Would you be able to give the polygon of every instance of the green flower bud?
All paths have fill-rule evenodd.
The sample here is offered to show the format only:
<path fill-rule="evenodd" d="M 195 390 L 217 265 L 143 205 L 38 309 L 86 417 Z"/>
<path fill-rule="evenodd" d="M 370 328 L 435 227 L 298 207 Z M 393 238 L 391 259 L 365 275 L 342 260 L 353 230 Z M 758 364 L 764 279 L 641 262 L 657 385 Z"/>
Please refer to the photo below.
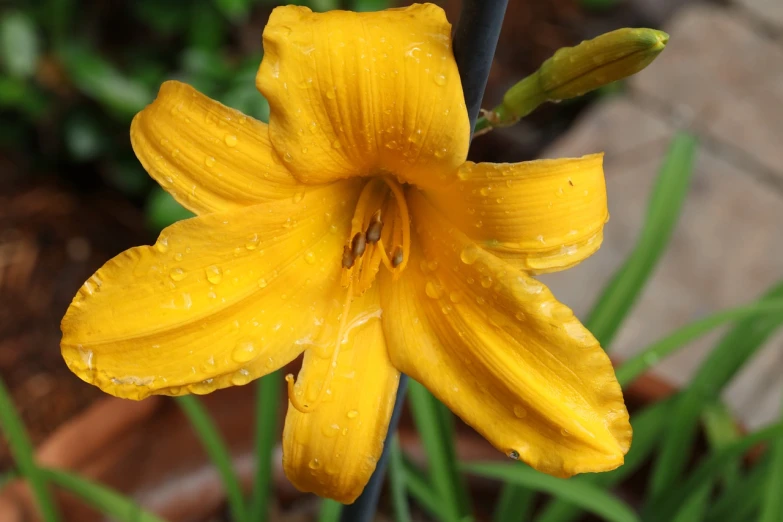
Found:
<path fill-rule="evenodd" d="M 558 101 L 579 96 L 640 71 L 650 64 L 666 46 L 669 35 L 662 31 L 643 28 L 638 29 L 622 28 L 602 35 L 574 46 L 560 49 L 532 75 L 527 77 L 508 90 L 503 99 L 503 103 L 486 116 L 488 125 L 483 127 L 511 125 L 546 101 Z"/>

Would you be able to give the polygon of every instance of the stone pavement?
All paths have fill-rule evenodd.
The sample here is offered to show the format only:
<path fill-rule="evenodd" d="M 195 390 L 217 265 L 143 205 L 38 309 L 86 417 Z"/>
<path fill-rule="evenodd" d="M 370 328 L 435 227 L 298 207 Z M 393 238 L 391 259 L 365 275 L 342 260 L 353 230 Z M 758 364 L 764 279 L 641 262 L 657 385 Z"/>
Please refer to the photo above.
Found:
<path fill-rule="evenodd" d="M 688 128 L 701 138 L 692 187 L 680 222 L 662 262 L 615 341 L 612 352 L 621 357 L 633 354 L 671 331 L 709 313 L 751 301 L 783 276 L 783 37 L 783 0 L 743 0 L 737 6 L 691 5 L 678 11 L 665 29 L 672 36 L 667 49 L 651 67 L 630 81 L 628 93 L 602 101 L 579 120 L 574 128 L 545 153 L 545 157 L 575 156 L 602 150 L 606 152 L 605 164 L 611 216 L 600 252 L 573 270 L 541 277 L 557 296 L 583 317 L 606 282 L 628 254 L 638 236 L 651 188 L 671 137 L 677 128 Z M 751 427 L 765 424 L 780 415 L 783 392 L 783 335 L 777 335 L 744 370 L 727 391 L 726 398 L 740 418 Z M 655 372 L 677 385 L 685 383 L 719 336 L 714 333 L 659 364 Z"/>

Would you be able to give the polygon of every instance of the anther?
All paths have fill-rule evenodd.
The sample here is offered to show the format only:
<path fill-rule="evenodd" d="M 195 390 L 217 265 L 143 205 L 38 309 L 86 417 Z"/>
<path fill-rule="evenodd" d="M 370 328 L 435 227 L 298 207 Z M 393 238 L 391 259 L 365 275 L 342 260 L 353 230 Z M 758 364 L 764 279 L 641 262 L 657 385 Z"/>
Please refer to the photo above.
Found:
<path fill-rule="evenodd" d="M 381 232 L 383 224 L 381 217 L 381 212 L 379 208 L 372 216 L 368 227 L 366 233 L 366 239 L 367 243 L 373 244 L 379 241 L 381 237 Z"/>
<path fill-rule="evenodd" d="M 342 258 L 342 266 L 344 269 L 348 269 L 352 268 L 355 262 L 355 257 L 353 253 L 351 248 L 345 245 Z"/>
<path fill-rule="evenodd" d="M 397 267 L 401 264 L 404 258 L 403 252 L 402 248 L 398 246 L 395 250 L 392 257 L 391 261 L 392 267 L 396 268 Z"/>
<path fill-rule="evenodd" d="M 351 253 L 354 258 L 358 258 L 365 252 L 366 246 L 366 239 L 365 234 L 361 232 L 357 232 L 354 236 L 351 242 Z"/>

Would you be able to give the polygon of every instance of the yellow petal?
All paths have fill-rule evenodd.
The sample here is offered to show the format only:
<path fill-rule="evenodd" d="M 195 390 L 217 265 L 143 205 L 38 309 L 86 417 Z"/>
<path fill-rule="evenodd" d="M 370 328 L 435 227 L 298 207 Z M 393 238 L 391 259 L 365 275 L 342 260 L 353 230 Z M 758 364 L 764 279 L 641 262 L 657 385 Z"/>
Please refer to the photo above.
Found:
<path fill-rule="evenodd" d="M 316 14 L 304 7 L 289 6 L 276 8 L 271 15 L 263 36 L 265 54 L 256 81 L 258 87 L 271 103 L 270 134 L 273 145 L 296 177 L 303 181 L 318 182 L 383 171 L 399 175 L 403 180 L 425 186 L 434 186 L 454 177 L 467 154 L 470 132 L 459 75 L 451 48 L 451 28 L 442 9 L 430 3 L 401 9 L 369 13 L 334 11 Z"/>
<path fill-rule="evenodd" d="M 334 369 L 328 351 L 337 341 L 337 321 L 334 317 L 332 334 L 325 346 L 307 350 L 296 388 L 296 393 L 311 404 L 316 401 L 331 370 L 335 374 L 323 394 L 323 400 L 310 413 L 302 413 L 290 404 L 286 419 L 283 441 L 283 464 L 287 476 L 298 489 L 351 504 L 363 490 L 381 455 L 399 379 L 399 373 L 390 363 L 382 331 L 378 284 L 374 286 L 351 304 L 346 329 Z"/>
<path fill-rule="evenodd" d="M 269 142 L 267 125 L 210 99 L 186 84 L 169 80 L 163 84 L 155 101 L 136 116 L 131 124 L 131 141 L 134 151 L 147 172 L 184 206 L 196 213 L 219 212 L 290 196 L 297 190 L 297 183 L 275 155 Z"/>
<path fill-rule="evenodd" d="M 132 248 L 109 261 L 82 286 L 62 320 L 62 353 L 69 367 L 82 379 L 118 397 L 140 399 L 152 394 L 207 393 L 221 387 L 244 384 L 280 367 L 297 356 L 327 310 L 339 285 L 340 256 L 358 191 L 354 184 L 347 182 L 308 190 L 303 196 L 220 213 L 208 214 L 176 223 L 163 231 L 155 245 Z"/>
<path fill-rule="evenodd" d="M 539 273 L 561 270 L 577 264 L 596 252 L 601 244 L 603 227 L 608 218 L 605 183 L 602 163 L 604 154 L 595 154 L 573 159 L 540 160 L 513 164 L 467 163 L 461 167 L 458 182 L 440 189 L 427 191 L 426 196 L 449 220 L 479 245 L 523 270 Z"/>
<path fill-rule="evenodd" d="M 411 190 L 410 202 L 413 218 L 419 227 L 410 266 L 396 282 L 384 272 L 381 281 L 384 329 L 393 365 L 420 382 L 506 455 L 521 459 L 540 471 L 563 477 L 578 473 L 610 470 L 620 465 L 630 445 L 631 429 L 620 389 L 609 360 L 592 335 L 579 322 L 568 308 L 557 301 L 545 286 L 478 247 L 446 221 L 421 195 Z"/>

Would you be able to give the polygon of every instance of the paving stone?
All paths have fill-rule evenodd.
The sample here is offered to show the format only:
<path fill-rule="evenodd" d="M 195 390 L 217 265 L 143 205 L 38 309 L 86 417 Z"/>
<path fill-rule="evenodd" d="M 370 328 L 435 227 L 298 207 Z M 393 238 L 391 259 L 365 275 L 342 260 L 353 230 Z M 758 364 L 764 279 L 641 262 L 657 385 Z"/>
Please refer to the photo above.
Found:
<path fill-rule="evenodd" d="M 630 83 L 633 90 L 660 103 L 689 122 L 699 133 L 717 140 L 729 151 L 737 150 L 783 181 L 783 100 L 783 45 L 766 35 L 739 10 L 705 5 L 685 7 L 666 29 L 672 35 L 667 48 L 651 67 L 636 76 Z M 783 9 L 781 0 L 768 0 L 778 6 Z"/>
<path fill-rule="evenodd" d="M 744 170 L 701 147 L 698 154 L 693 181 L 683 213 L 669 248 L 646 289 L 613 343 L 612 352 L 623 358 L 633 354 L 670 332 L 712 312 L 746 303 L 756 298 L 783 275 L 783 244 L 779 227 L 783 220 L 783 196 Z M 611 219 L 606 227 L 604 244 L 596 255 L 571 270 L 541 277 L 558 298 L 572 307 L 583 319 L 601 290 L 632 249 L 643 222 L 647 202 L 674 128 L 664 120 L 641 108 L 636 100 L 621 98 L 601 103 L 583 117 L 567 135 L 546 153 L 545 157 L 573 156 L 602 150 L 606 151 L 605 164 Z M 783 365 L 783 340 L 783 335 L 769 343 L 733 384 L 728 393 L 728 401 L 751 427 L 767 423 L 778 415 L 783 386 L 780 369 Z M 717 333 L 690 345 L 677 355 L 662 361 L 655 371 L 676 385 L 684 384 L 719 337 Z"/>
<path fill-rule="evenodd" d="M 765 23 L 770 24 L 783 31 L 783 3 L 779 0 L 739 0 L 739 3 L 749 10 L 752 15 L 756 17 L 761 21 Z"/>

